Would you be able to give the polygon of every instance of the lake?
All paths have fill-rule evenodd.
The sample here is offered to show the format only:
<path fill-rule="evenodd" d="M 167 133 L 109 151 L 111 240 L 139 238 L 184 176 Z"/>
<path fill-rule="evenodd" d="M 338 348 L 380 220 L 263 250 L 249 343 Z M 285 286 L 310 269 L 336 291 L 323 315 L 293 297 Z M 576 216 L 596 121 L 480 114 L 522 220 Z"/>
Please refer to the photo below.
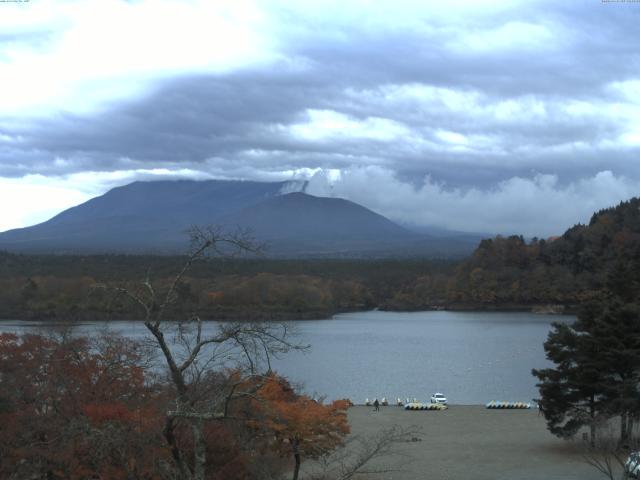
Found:
<path fill-rule="evenodd" d="M 547 367 L 549 363 L 545 358 L 543 345 L 553 321 L 573 321 L 574 317 L 525 313 L 452 312 L 440 311 L 418 312 L 392 312 L 371 311 L 335 315 L 331 319 L 295 322 L 300 342 L 312 344 L 309 353 L 294 352 L 274 362 L 275 369 L 303 387 L 308 394 L 330 398 L 349 398 L 356 403 L 362 403 L 364 399 L 408 397 L 427 402 L 432 392 L 443 392 L 454 404 L 483 404 L 491 400 L 530 401 L 538 395 L 531 369 Z M 110 322 L 86 322 L 77 327 L 78 333 L 90 333 L 105 327 L 131 337 L 137 337 L 147 334 L 141 322 L 114 321 Z M 0 320 L 0 332 L 26 333 L 47 330 L 46 323 Z"/>

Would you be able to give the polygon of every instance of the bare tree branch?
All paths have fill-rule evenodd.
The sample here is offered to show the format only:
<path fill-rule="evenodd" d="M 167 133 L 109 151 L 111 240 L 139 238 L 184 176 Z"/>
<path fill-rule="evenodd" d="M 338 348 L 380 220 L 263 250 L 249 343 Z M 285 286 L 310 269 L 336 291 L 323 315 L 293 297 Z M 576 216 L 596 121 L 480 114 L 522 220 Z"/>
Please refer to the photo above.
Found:
<path fill-rule="evenodd" d="M 163 300 L 158 304 L 159 291 L 154 287 L 149 270 L 139 292 L 120 286 L 115 287 L 99 286 L 127 298 L 144 309 L 145 315 L 144 325 L 153 337 L 156 347 L 160 349 L 176 392 L 175 407 L 167 411 L 163 433 L 171 452 L 174 465 L 174 478 L 182 480 L 204 480 L 207 451 L 204 436 L 204 422 L 231 419 L 230 406 L 234 399 L 252 397 L 263 384 L 256 373 L 264 361 L 271 371 L 271 358 L 291 350 L 303 349 L 307 347 L 296 344 L 289 339 L 291 333 L 287 327 L 261 324 L 219 324 L 216 334 L 205 333 L 202 320 L 198 315 L 191 316 L 189 320 L 169 323 L 163 319 L 167 309 L 178 300 L 177 289 L 195 262 L 203 259 L 209 254 L 228 256 L 237 253 L 260 253 L 260 248 L 252 240 L 247 231 L 238 231 L 230 235 L 215 227 L 194 227 L 190 230 L 191 249 L 184 263 L 162 295 Z M 243 373 L 242 380 L 228 385 L 211 382 L 210 368 L 220 367 L 231 364 L 239 372 Z M 187 461 L 175 433 L 178 421 L 184 422 L 191 428 L 193 443 L 193 457 L 191 462 Z M 163 465 L 163 475 L 169 477 L 168 465 Z M 174 334 L 166 335 L 168 325 L 172 326 Z M 239 389 L 243 383 L 251 387 Z M 247 379 L 254 380 L 246 384 Z"/>

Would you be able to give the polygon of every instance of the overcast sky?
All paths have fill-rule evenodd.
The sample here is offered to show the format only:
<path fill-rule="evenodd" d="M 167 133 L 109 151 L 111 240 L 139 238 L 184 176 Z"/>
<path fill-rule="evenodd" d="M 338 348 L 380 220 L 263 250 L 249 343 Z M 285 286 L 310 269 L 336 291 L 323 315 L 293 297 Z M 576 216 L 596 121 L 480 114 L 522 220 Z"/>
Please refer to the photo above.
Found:
<path fill-rule="evenodd" d="M 21 3 L 0 2 L 0 230 L 35 224 L 66 208 L 132 180 L 179 177 L 265 180 L 310 179 L 309 193 L 347 197 L 397 221 L 468 231 L 545 236 L 560 233 L 575 223 L 588 221 L 592 212 L 640 193 L 640 3 L 593 0 L 549 1 L 470 0 L 406 1 L 223 1 L 30 1 Z"/>

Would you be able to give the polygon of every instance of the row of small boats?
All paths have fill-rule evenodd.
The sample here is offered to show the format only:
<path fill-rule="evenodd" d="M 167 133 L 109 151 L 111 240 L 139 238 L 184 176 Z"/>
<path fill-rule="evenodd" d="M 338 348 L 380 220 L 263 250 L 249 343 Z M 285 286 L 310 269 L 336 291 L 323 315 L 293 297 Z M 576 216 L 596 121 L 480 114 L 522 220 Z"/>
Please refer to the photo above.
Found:
<path fill-rule="evenodd" d="M 394 404 L 403 407 L 408 410 L 443 410 L 447 408 L 445 404 L 437 403 L 424 403 L 420 402 L 415 398 L 411 399 L 407 397 L 404 402 L 399 396 Z M 523 402 L 498 401 L 493 400 L 486 404 L 486 409 L 531 409 L 532 407 L 531 403 Z M 389 406 L 389 401 L 384 397 L 379 401 L 375 397 L 372 402 L 369 398 L 365 398 L 365 406 L 372 406 L 376 404 L 383 406 Z"/>
<path fill-rule="evenodd" d="M 437 411 L 445 410 L 448 408 L 446 404 L 434 403 L 424 403 L 416 402 L 418 403 L 410 402 L 412 403 L 407 403 L 404 407 L 405 410 L 439 410 Z"/>
<path fill-rule="evenodd" d="M 487 409 L 531 409 L 531 403 L 520 402 L 496 401 L 493 400 L 485 405 Z"/>
<path fill-rule="evenodd" d="M 421 403 L 414 397 L 412 401 L 408 396 L 404 402 L 399 396 L 396 400 L 395 405 L 400 406 L 404 406 L 411 403 Z M 382 397 L 382 399 L 378 401 L 378 404 L 382 406 L 387 406 L 390 404 L 386 397 Z M 372 402 L 366 397 L 364 405 L 367 406 L 373 406 L 377 400 L 375 397 Z"/>

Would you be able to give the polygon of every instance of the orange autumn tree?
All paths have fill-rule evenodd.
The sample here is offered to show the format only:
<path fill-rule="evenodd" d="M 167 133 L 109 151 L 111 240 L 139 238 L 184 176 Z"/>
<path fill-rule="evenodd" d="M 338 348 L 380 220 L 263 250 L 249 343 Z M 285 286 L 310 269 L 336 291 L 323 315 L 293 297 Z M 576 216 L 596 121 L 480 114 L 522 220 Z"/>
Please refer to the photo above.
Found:
<path fill-rule="evenodd" d="M 297 480 L 302 457 L 317 458 L 342 445 L 346 436 L 350 431 L 346 411 L 348 407 L 348 400 L 338 400 L 326 405 L 303 395 L 296 394 L 286 379 L 272 374 L 264 383 L 258 392 L 258 400 L 254 400 L 253 407 L 259 418 L 254 425 L 273 437 L 272 447 L 282 456 L 293 455 L 295 462 L 292 480 Z"/>

